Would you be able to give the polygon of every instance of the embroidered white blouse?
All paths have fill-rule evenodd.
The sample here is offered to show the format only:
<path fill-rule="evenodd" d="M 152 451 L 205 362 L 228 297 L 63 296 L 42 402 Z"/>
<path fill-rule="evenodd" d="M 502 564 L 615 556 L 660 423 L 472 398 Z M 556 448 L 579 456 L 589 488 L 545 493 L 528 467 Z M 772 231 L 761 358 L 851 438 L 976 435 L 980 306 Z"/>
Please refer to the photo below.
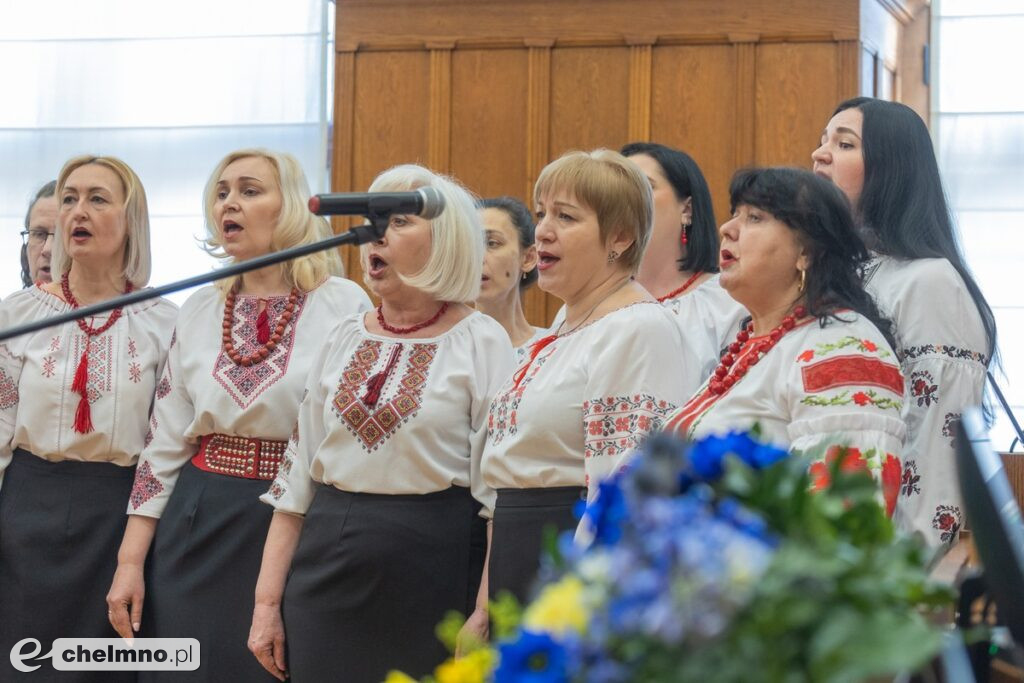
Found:
<path fill-rule="evenodd" d="M 522 345 L 515 348 L 516 359 L 516 365 L 518 366 L 523 364 L 529 356 L 530 350 L 534 343 L 549 333 L 547 328 L 534 327 L 534 334 Z"/>
<path fill-rule="evenodd" d="M 0 343 L 0 485 L 14 448 L 22 448 L 49 461 L 68 460 L 110 462 L 120 466 L 134 465 L 143 446 L 154 390 L 165 360 L 178 307 L 164 299 L 158 298 L 125 307 L 119 320 L 105 332 L 92 338 L 88 346 L 88 398 L 94 431 L 86 434 L 75 433 L 73 424 L 80 396 L 70 389 L 88 338 L 74 321 Z M 0 329 L 70 311 L 70 304 L 36 286 L 14 293 L 0 305 Z M 107 321 L 106 314 L 87 321 L 95 328 Z"/>
<path fill-rule="evenodd" d="M 904 384 L 895 353 L 872 323 L 851 311 L 838 313 L 845 322 L 830 319 L 823 329 L 816 320 L 806 321 L 787 333 L 733 386 L 717 397 L 708 390 L 708 382 L 668 421 L 666 428 L 683 434 L 692 440 L 711 434 L 721 435 L 733 430 L 746 431 L 759 424 L 762 438 L 781 447 L 823 455 L 830 446 L 843 446 L 860 451 L 869 469 L 893 490 L 891 504 L 895 502 L 895 481 L 899 476 L 899 459 L 906 430 L 901 415 Z M 733 368 L 763 340 L 764 336 L 750 339 L 736 356 Z"/>
<path fill-rule="evenodd" d="M 684 346 L 671 312 L 653 301 L 628 305 L 561 337 L 542 349 L 531 363 L 522 365 L 504 384 L 490 407 L 483 470 L 485 484 L 492 488 L 539 488 L 587 485 L 592 496 L 600 479 L 613 472 L 624 454 L 634 449 L 649 433 L 659 430 L 664 420 L 699 384 L 697 363 Z"/>
<path fill-rule="evenodd" d="M 700 380 L 707 378 L 720 361 L 722 350 L 734 341 L 742 320 L 749 315 L 745 308 L 741 305 L 722 287 L 716 274 L 692 290 L 672 299 L 667 300 L 662 304 L 673 312 L 687 342 L 692 345 L 701 362 Z"/>
<path fill-rule="evenodd" d="M 145 450 L 141 456 L 127 513 L 160 518 L 183 466 L 196 454 L 201 436 L 214 433 L 282 441 L 291 437 L 307 376 L 320 349 L 331 341 L 333 328 L 346 316 L 372 307 L 366 293 L 350 280 L 334 277 L 300 297 L 280 343 L 265 361 L 247 367 L 233 363 L 221 347 L 225 299 L 215 287 L 206 287 L 196 292 L 183 304 L 163 375 L 156 389 L 156 400 Z M 237 296 L 234 314 L 233 340 L 236 351 L 247 356 L 262 346 L 257 340 L 258 297 Z M 271 328 L 287 304 L 288 295 L 266 299 Z"/>
<path fill-rule="evenodd" d="M 276 479 L 262 499 L 279 511 L 304 515 L 312 502 L 317 484 L 327 484 L 344 491 L 383 494 L 428 494 L 454 486 L 467 487 L 487 511 L 493 506 L 494 493 L 483 485 L 480 475 L 480 457 L 485 436 L 487 409 L 498 387 L 513 369 L 513 350 L 505 329 L 491 317 L 475 311 L 441 335 L 432 338 L 400 339 L 369 334 L 361 314 L 347 318 L 334 332 L 331 343 L 314 359 L 306 394 L 299 409 L 298 426 L 285 453 Z M 368 381 L 391 363 L 376 404 L 367 402 Z"/>
<path fill-rule="evenodd" d="M 904 260 L 879 256 L 869 266 L 866 273 L 866 286 L 884 315 L 892 319 L 897 345 L 896 349 L 906 381 L 903 416 L 908 428 L 900 499 L 895 520 L 904 531 L 921 534 L 932 548 L 955 543 L 962 523 L 962 510 L 954 456 L 955 425 L 964 407 L 981 405 L 989 356 L 988 342 L 980 315 L 961 277 L 946 259 Z"/>

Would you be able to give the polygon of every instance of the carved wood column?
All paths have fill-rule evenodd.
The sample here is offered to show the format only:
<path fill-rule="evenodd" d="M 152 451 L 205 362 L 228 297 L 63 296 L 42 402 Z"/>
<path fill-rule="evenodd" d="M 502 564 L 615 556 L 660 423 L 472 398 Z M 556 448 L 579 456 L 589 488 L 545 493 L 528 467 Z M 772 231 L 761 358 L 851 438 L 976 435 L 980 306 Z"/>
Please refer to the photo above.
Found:
<path fill-rule="evenodd" d="M 655 38 L 627 38 L 630 50 L 628 121 L 628 136 L 631 141 L 648 141 L 650 137 L 651 117 L 652 57 Z"/>
<path fill-rule="evenodd" d="M 451 54 L 455 46 L 454 42 L 436 43 L 432 42 L 425 45 L 430 52 L 430 94 L 428 136 L 428 164 L 432 170 L 447 174 L 450 169 L 451 98 Z"/>

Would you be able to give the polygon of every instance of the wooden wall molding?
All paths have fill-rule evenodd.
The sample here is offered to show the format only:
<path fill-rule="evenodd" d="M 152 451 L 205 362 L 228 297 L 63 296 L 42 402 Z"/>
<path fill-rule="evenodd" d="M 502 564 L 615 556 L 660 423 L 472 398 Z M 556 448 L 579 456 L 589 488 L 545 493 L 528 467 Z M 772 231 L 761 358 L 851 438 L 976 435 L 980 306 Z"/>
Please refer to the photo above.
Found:
<path fill-rule="evenodd" d="M 454 42 L 430 43 L 427 46 L 430 52 L 430 97 L 428 131 L 428 164 L 432 169 L 447 174 L 450 169 L 451 119 L 451 61 Z"/>
<path fill-rule="evenodd" d="M 840 41 L 837 47 L 838 54 L 836 74 L 840 101 L 857 96 L 861 92 L 860 85 L 860 55 L 861 49 L 858 41 Z"/>
<path fill-rule="evenodd" d="M 526 139 L 526 168 L 527 185 L 522 196 L 529 198 L 533 193 L 533 181 L 549 161 L 550 151 L 550 121 L 551 53 L 553 41 L 540 41 L 528 46 L 528 77 Z"/>
<path fill-rule="evenodd" d="M 628 136 L 630 140 L 641 140 L 646 141 L 650 139 L 651 123 L 652 52 L 653 39 L 651 42 L 632 45 L 630 51 L 628 122 Z"/>
<path fill-rule="evenodd" d="M 736 74 L 736 109 L 735 113 L 736 129 L 734 165 L 738 168 L 754 163 L 756 157 L 755 134 L 756 112 L 756 82 L 757 42 L 738 41 L 734 43 Z"/>

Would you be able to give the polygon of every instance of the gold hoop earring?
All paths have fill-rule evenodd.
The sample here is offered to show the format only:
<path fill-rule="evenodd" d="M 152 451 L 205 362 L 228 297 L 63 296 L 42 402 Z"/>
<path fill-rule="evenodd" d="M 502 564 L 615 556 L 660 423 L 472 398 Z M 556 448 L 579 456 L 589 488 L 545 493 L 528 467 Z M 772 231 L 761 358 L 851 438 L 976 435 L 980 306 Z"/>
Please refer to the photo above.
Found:
<path fill-rule="evenodd" d="M 806 270 L 799 270 L 800 275 L 799 292 L 802 293 L 804 292 L 806 285 Z"/>

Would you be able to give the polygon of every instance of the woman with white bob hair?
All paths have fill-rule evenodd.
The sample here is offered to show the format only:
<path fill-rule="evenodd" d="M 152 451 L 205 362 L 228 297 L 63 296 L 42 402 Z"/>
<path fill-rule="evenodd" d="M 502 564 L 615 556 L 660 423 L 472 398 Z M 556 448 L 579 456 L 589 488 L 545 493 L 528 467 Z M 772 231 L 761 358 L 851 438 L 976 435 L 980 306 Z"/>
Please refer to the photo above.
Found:
<path fill-rule="evenodd" d="M 125 528 L 124 505 L 131 489 L 136 462 L 143 448 L 152 397 L 165 361 L 177 308 L 165 299 L 157 298 L 11 339 L 0 344 L 0 654 L 0 681 L 16 676 L 7 658 L 16 642 L 30 637 L 38 640 L 43 652 L 49 652 L 54 638 L 103 638 L 111 635 L 104 596 L 105 583 L 114 572 L 117 545 Z M 116 297 L 148 284 L 151 268 L 149 219 L 145 191 L 136 173 L 118 158 L 86 155 L 70 159 L 59 173 L 56 189 L 59 209 L 52 258 L 53 282 L 26 288 L 0 304 L 0 329 L 45 318 Z M 59 680 L 134 681 L 134 672 L 66 672 Z M 53 681 L 51 664 L 44 661 L 40 678 Z"/>
<path fill-rule="evenodd" d="M 361 256 L 368 286 L 382 301 L 375 312 L 350 316 L 336 328 L 331 340 L 315 358 L 293 436 L 276 479 L 263 500 L 275 507 L 257 588 L 249 647 L 266 668 L 283 681 L 286 672 L 294 682 L 339 680 L 378 683 L 393 667 L 417 676 L 431 671 L 447 655 L 433 629 L 449 609 L 469 613 L 474 603 L 484 555 L 479 510 L 493 507 L 493 492 L 482 485 L 480 466 L 489 402 L 514 365 L 511 343 L 500 323 L 466 305 L 478 298 L 485 243 L 473 197 L 455 182 L 419 166 L 405 165 L 385 171 L 372 184 L 370 192 L 435 188 L 444 196 L 446 209 L 433 221 L 411 215 L 393 215 L 384 238 L 362 247 Z"/>
<path fill-rule="evenodd" d="M 331 328 L 347 315 L 371 308 L 368 297 L 357 284 L 331 275 L 341 271 L 336 251 L 317 253 L 226 279 L 196 292 L 183 304 L 163 377 L 157 386 L 150 435 L 127 503 L 129 518 L 108 598 L 111 623 L 122 637 L 129 638 L 143 626 L 146 637 L 197 638 L 202 644 L 200 668 L 194 672 L 143 672 L 143 680 L 187 677 L 188 681 L 273 680 L 250 656 L 245 646 L 262 549 L 271 514 L 258 500 L 274 478 L 296 419 L 300 400 L 313 359 L 330 337 Z M 210 250 L 231 263 L 325 238 L 331 233 L 328 223 L 305 208 L 309 192 L 302 168 L 292 155 L 261 149 L 242 149 L 226 155 L 212 172 L 203 195 Z"/>

